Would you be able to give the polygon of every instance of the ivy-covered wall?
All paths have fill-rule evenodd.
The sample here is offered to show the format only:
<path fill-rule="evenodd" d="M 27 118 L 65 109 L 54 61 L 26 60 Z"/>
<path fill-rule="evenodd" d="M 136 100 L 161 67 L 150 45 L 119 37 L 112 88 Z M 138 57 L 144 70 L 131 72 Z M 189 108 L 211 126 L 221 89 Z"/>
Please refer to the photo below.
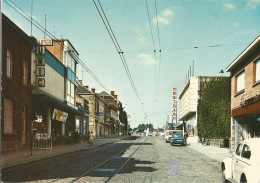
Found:
<path fill-rule="evenodd" d="M 200 87 L 198 105 L 198 112 L 197 110 L 198 117 L 197 126 L 198 130 L 198 134 L 200 137 L 204 134 L 209 138 L 230 138 L 230 129 L 231 109 L 230 104 L 231 106 L 231 84 L 230 77 L 215 77 L 217 78 L 212 78 L 208 81 L 202 82 L 200 83 Z"/>

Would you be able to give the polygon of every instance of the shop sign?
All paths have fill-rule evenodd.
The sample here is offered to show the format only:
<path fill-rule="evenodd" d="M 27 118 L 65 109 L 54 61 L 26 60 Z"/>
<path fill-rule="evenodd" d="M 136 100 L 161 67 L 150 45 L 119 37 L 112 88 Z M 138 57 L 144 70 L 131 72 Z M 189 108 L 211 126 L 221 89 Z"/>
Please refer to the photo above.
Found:
<path fill-rule="evenodd" d="M 175 121 L 175 119 L 177 124 L 177 112 L 176 114 L 177 108 L 177 88 L 173 88 L 172 95 L 173 100 L 172 111 L 172 121 Z"/>
<path fill-rule="evenodd" d="M 45 56 L 44 58 L 45 54 L 45 47 L 41 46 L 37 46 L 39 47 L 36 47 L 36 52 L 35 69 L 35 86 L 38 87 L 45 87 Z"/>
<path fill-rule="evenodd" d="M 54 109 L 54 110 L 53 114 L 52 119 L 63 122 L 66 122 L 67 116 L 68 118 L 68 113 L 61 111 L 57 109 Z"/>
<path fill-rule="evenodd" d="M 53 44 L 52 39 L 39 39 L 37 40 L 41 45 L 45 45 L 52 46 Z"/>
<path fill-rule="evenodd" d="M 253 91 L 247 94 L 242 95 L 241 99 L 240 104 L 242 107 L 245 107 L 249 105 L 260 101 L 260 90 L 256 90 L 254 91 Z"/>

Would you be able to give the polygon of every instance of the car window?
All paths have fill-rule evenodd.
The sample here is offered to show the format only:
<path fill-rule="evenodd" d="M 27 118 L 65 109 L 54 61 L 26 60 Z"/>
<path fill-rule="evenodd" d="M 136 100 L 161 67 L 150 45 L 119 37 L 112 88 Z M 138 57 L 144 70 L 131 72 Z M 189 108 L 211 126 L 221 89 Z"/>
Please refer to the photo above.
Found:
<path fill-rule="evenodd" d="M 242 149 L 242 144 L 239 144 L 236 150 L 236 155 L 240 156 Z"/>
<path fill-rule="evenodd" d="M 249 159 L 250 159 L 251 155 L 251 149 L 250 148 L 246 143 L 243 148 L 241 156 L 244 158 Z"/>

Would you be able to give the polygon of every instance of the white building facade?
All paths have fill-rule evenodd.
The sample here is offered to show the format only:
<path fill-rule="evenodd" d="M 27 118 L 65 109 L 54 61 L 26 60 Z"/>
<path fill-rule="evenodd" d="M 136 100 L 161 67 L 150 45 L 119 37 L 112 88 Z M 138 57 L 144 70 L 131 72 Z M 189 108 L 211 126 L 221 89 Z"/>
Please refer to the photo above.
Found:
<path fill-rule="evenodd" d="M 184 130 L 188 132 L 190 136 L 197 136 L 197 110 L 198 102 L 199 94 L 198 96 L 199 86 L 199 77 L 190 77 L 189 81 L 186 84 L 179 97 L 180 101 L 179 117 L 179 121 L 183 121 L 184 126 Z"/>

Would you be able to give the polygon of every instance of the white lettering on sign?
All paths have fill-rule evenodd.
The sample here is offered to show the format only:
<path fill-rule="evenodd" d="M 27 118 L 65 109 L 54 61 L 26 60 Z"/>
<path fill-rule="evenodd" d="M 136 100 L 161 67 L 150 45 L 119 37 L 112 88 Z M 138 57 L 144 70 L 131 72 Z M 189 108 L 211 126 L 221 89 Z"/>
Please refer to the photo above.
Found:
<path fill-rule="evenodd" d="M 36 87 L 45 87 L 45 79 L 43 78 L 36 78 L 35 83 Z"/>

